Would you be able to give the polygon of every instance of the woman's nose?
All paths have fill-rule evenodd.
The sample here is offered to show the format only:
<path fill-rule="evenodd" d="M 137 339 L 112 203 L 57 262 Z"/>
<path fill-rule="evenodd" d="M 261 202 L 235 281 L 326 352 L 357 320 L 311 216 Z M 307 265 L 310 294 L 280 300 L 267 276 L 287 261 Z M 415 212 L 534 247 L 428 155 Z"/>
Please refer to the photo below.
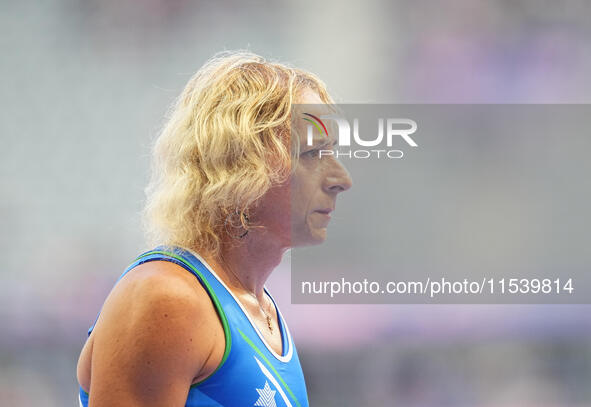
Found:
<path fill-rule="evenodd" d="M 326 178 L 326 187 L 330 192 L 337 193 L 344 192 L 352 187 L 352 179 L 348 171 L 338 159 L 332 159 L 332 167 L 328 174 Z"/>

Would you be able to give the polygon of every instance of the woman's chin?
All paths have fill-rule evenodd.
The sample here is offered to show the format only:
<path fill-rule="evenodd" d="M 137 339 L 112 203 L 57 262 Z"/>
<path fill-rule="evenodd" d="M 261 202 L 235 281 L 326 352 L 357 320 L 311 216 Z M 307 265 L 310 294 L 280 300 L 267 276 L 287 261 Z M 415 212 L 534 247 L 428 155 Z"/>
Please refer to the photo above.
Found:
<path fill-rule="evenodd" d="M 318 245 L 324 243 L 326 239 L 327 235 L 327 228 L 317 228 L 309 233 L 305 236 L 296 237 L 292 237 L 292 247 L 301 247 Z"/>

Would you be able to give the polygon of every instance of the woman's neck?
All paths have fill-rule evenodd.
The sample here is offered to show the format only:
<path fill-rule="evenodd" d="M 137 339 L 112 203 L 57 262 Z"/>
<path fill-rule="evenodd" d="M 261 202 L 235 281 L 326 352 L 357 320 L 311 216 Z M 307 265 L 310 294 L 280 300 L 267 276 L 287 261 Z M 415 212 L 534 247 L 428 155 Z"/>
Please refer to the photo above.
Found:
<path fill-rule="evenodd" d="M 269 276 L 281 261 L 283 255 L 287 249 L 279 246 L 270 241 L 265 241 L 249 239 L 238 245 L 234 242 L 229 242 L 229 244 L 223 244 L 219 255 L 215 256 L 205 256 L 205 259 L 223 281 L 228 285 L 248 291 L 261 300 L 264 298 L 264 285 Z"/>

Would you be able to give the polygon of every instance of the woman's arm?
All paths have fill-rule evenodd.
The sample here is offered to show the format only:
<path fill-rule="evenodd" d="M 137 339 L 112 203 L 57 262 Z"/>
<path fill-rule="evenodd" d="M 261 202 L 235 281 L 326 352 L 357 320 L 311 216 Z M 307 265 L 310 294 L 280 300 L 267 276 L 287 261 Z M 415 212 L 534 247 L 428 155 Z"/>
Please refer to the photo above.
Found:
<path fill-rule="evenodd" d="M 201 376 L 204 370 L 211 370 L 218 366 L 207 366 L 210 354 L 219 340 L 219 332 L 222 328 L 214 308 L 207 294 L 195 277 L 179 266 L 169 262 L 155 261 L 144 264 L 129 272 L 115 287 L 107 299 L 93 333 L 94 339 L 92 353 L 89 407 L 184 406 L 190 385 L 195 377 Z"/>

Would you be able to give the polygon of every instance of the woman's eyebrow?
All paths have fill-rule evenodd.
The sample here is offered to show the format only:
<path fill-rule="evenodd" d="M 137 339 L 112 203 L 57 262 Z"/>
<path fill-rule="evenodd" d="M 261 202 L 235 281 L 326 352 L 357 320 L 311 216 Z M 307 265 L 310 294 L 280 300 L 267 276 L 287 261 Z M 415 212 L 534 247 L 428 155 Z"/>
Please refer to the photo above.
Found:
<path fill-rule="evenodd" d="M 327 137 L 325 136 L 321 138 L 319 137 L 314 137 L 312 141 L 313 141 L 313 145 L 309 145 L 306 143 L 302 143 L 301 145 L 302 149 L 309 148 L 318 148 L 329 147 L 327 146 L 333 147 L 338 144 L 338 139 L 331 137 Z"/>
<path fill-rule="evenodd" d="M 323 144 L 322 142 L 321 147 L 329 146 L 332 147 L 336 146 L 338 143 L 339 142 L 335 139 L 327 139 Z"/>

